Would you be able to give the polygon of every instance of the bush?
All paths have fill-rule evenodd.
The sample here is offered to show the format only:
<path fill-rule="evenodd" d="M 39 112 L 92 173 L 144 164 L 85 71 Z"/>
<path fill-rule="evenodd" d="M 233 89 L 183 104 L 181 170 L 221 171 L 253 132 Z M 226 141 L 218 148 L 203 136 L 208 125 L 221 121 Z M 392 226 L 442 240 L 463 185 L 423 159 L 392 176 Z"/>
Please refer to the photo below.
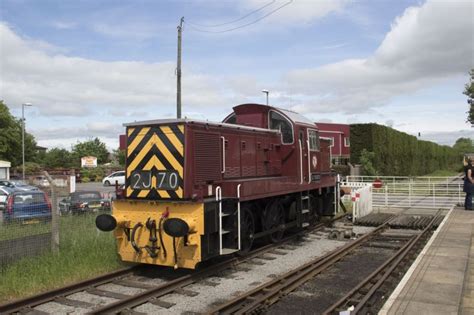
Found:
<path fill-rule="evenodd" d="M 336 173 L 341 175 L 342 176 L 346 176 L 350 175 L 350 167 L 347 165 L 333 165 L 332 168 Z"/>
<path fill-rule="evenodd" d="M 374 164 L 375 155 L 374 152 L 367 151 L 366 149 L 363 149 L 360 156 L 360 162 L 362 166 L 363 172 L 364 170 L 364 175 L 370 176 L 374 176 L 378 173 L 373 164 Z"/>
<path fill-rule="evenodd" d="M 82 183 L 86 183 L 90 182 L 90 178 L 86 177 L 82 177 L 81 179 Z"/>
<path fill-rule="evenodd" d="M 39 164 L 32 162 L 25 162 L 25 174 L 28 175 L 34 175 L 39 173 L 42 169 L 42 168 Z M 22 165 L 21 165 L 17 167 L 16 168 L 17 172 L 22 173 Z"/>
<path fill-rule="evenodd" d="M 373 156 L 372 165 L 379 175 L 410 176 L 425 175 L 441 169 L 453 169 L 458 166 L 462 158 L 458 151 L 448 146 L 442 146 L 432 142 L 419 140 L 414 136 L 398 131 L 388 127 L 375 124 L 355 124 L 351 126 L 351 163 L 356 164 L 362 164 L 368 153 L 363 154 L 364 149 L 368 152 L 373 152 Z"/>
<path fill-rule="evenodd" d="M 105 171 L 103 167 L 97 167 L 95 168 L 83 168 L 81 171 L 81 176 L 83 176 L 83 180 L 84 182 L 84 177 L 86 177 L 91 181 L 101 181 L 102 179 L 105 175 Z"/>

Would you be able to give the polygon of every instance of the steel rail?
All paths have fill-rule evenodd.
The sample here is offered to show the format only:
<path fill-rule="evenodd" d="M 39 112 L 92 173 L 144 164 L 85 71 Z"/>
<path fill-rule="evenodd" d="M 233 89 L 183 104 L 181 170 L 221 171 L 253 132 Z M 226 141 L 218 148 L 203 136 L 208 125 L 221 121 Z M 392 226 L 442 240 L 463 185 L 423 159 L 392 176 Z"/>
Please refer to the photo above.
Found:
<path fill-rule="evenodd" d="M 118 313 L 125 310 L 129 310 L 145 303 L 156 300 L 163 296 L 176 291 L 184 287 L 225 270 L 236 266 L 247 261 L 262 255 L 282 246 L 291 241 L 304 234 L 316 231 L 344 217 L 340 216 L 329 221 L 317 224 L 310 229 L 306 229 L 298 232 L 285 238 L 279 243 L 265 245 L 251 252 L 244 256 L 238 257 L 233 257 L 215 265 L 210 266 L 198 272 L 181 277 L 151 289 L 147 290 L 125 299 L 122 299 L 118 301 L 93 310 L 88 314 L 111 314 Z"/>
<path fill-rule="evenodd" d="M 253 311 L 257 309 L 262 305 L 270 305 L 276 302 L 282 296 L 287 294 L 318 274 L 334 264 L 370 238 L 376 235 L 388 226 L 388 221 L 377 227 L 377 228 L 354 241 L 345 245 L 338 249 L 314 260 L 271 281 L 262 285 L 259 287 L 233 299 L 209 311 L 208 314 L 245 314 Z"/>
<path fill-rule="evenodd" d="M 123 269 L 93 278 L 78 282 L 71 285 L 59 288 L 43 293 L 1 305 L 0 306 L 0 314 L 21 312 L 22 310 L 29 309 L 39 305 L 53 301 L 57 298 L 86 290 L 88 288 L 95 287 L 103 284 L 108 283 L 132 274 L 138 270 L 141 266 L 135 266 Z"/>
<path fill-rule="evenodd" d="M 336 313 L 338 309 L 351 306 L 351 302 L 356 301 L 355 309 L 351 311 L 351 314 L 358 314 L 361 310 L 380 287 L 384 284 L 387 279 L 400 264 L 407 258 L 414 248 L 415 245 L 419 244 L 420 240 L 430 232 L 435 222 L 439 219 L 440 215 L 438 214 L 432 218 L 430 222 L 421 233 L 413 237 L 388 260 L 373 272 L 354 288 L 344 296 L 328 308 L 322 313 L 325 315 Z M 354 296 L 373 281 L 374 283 L 366 294 L 361 294 L 362 298 L 355 299 Z M 382 274 L 382 276 L 378 279 L 376 278 Z"/>
<path fill-rule="evenodd" d="M 368 301 L 381 286 L 392 273 L 401 263 L 408 255 L 411 251 L 415 245 L 419 244 L 420 239 L 428 234 L 428 233 L 432 228 L 435 218 L 433 218 L 429 225 L 416 237 L 414 241 L 410 243 L 410 244 L 402 255 L 398 257 L 398 258 L 381 278 L 377 282 L 370 290 L 355 308 L 353 313 L 356 314 L 361 310 L 361 308 L 365 306 Z"/>

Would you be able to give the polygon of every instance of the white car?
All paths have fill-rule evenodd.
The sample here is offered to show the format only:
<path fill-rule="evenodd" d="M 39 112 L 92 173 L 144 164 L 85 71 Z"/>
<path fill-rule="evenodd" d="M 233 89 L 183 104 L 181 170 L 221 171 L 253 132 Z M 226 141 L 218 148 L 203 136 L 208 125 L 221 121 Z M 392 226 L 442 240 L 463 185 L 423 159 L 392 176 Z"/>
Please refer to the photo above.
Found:
<path fill-rule="evenodd" d="M 125 171 L 117 171 L 119 172 L 115 172 L 105 177 L 102 181 L 103 185 L 106 186 L 115 185 L 116 183 L 119 185 L 124 185 L 125 183 Z"/>
<path fill-rule="evenodd" d="M 7 187 L 1 186 L 0 187 L 0 210 L 4 210 L 7 200 L 8 196 L 12 193 L 13 190 Z"/>

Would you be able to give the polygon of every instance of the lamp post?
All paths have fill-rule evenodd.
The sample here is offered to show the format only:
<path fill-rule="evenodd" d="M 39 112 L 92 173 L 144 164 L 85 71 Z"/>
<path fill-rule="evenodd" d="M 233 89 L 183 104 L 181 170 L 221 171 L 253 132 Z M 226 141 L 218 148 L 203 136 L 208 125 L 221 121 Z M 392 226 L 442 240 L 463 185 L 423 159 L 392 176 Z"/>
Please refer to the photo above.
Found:
<path fill-rule="evenodd" d="M 23 103 L 22 106 L 22 176 L 23 182 L 25 179 L 25 123 L 24 110 L 25 106 L 32 106 L 32 104 L 30 103 Z"/>
<path fill-rule="evenodd" d="M 269 103 L 269 91 L 267 90 L 262 90 L 262 92 L 266 94 L 266 105 L 270 104 Z"/>

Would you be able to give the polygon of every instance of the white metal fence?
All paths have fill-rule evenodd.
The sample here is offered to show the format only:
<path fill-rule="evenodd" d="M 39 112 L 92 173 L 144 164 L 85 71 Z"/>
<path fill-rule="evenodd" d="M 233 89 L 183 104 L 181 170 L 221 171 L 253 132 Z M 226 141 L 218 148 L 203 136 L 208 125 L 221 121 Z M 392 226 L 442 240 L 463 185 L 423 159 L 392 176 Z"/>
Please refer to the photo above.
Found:
<path fill-rule="evenodd" d="M 422 182 L 430 184 L 435 183 L 445 183 L 447 184 L 461 180 L 461 175 L 453 176 L 420 176 L 416 177 L 408 176 L 367 176 L 347 176 L 345 181 L 352 182 L 368 182 L 372 183 L 377 179 L 382 181 L 384 183 L 395 183 L 418 182 Z"/>
<path fill-rule="evenodd" d="M 456 204 L 464 204 L 463 184 L 459 176 L 451 177 L 421 177 L 413 178 L 392 176 L 394 177 L 378 177 L 382 182 L 382 188 L 373 188 L 373 207 L 396 208 L 400 208 L 413 207 L 430 209 L 434 208 L 439 209 L 449 209 Z M 347 178 L 350 183 L 353 180 L 360 180 L 364 182 L 372 182 L 377 178 L 372 176 L 351 176 Z"/>

